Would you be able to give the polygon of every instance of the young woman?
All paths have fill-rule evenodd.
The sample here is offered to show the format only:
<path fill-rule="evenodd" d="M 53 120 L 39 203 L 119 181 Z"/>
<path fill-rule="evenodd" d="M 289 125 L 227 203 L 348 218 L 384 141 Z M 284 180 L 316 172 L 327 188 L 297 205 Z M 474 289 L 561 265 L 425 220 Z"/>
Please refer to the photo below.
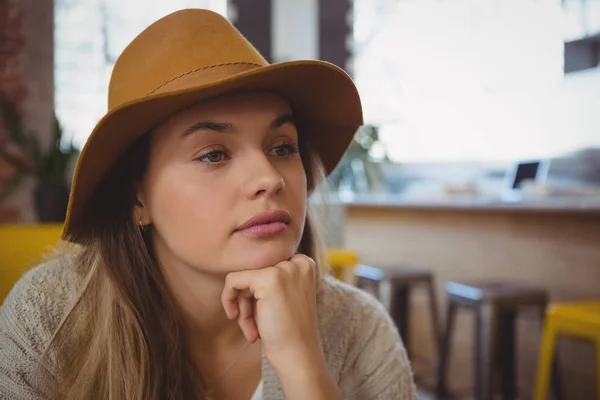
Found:
<path fill-rule="evenodd" d="M 323 62 L 301 61 L 269 65 L 226 19 L 206 10 L 181 10 L 158 21 L 141 33 L 125 50 L 115 65 L 109 89 L 109 111 L 92 132 L 77 164 L 63 237 L 70 244 L 51 260 L 27 273 L 15 286 L 0 310 L 0 398 L 14 399 L 318 399 L 417 399 L 410 366 L 396 329 L 380 304 L 372 297 L 321 274 L 318 243 L 308 209 L 308 196 L 325 175 L 335 167 L 362 121 L 360 101 L 353 83 L 341 69 Z"/>

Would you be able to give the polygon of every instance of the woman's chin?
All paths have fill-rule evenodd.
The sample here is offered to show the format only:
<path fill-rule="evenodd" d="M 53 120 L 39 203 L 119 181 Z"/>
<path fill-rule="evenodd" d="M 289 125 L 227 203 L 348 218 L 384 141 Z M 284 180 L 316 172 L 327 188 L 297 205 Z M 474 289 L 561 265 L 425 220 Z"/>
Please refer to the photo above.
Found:
<path fill-rule="evenodd" d="M 295 253 L 295 246 L 265 246 L 261 249 L 254 249 L 251 251 L 238 253 L 240 258 L 235 262 L 236 270 L 257 270 L 273 266 L 283 261 L 289 260 Z"/>

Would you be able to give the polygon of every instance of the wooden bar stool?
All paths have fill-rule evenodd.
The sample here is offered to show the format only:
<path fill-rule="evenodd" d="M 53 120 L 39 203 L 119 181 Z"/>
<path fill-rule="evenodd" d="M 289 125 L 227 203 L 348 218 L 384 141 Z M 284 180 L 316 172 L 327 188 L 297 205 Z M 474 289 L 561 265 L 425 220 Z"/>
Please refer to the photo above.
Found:
<path fill-rule="evenodd" d="M 503 400 L 513 399 L 517 397 L 515 355 L 515 323 L 517 312 L 526 307 L 536 307 L 542 317 L 548 301 L 547 291 L 542 288 L 515 283 L 491 282 L 472 284 L 449 282 L 446 286 L 448 305 L 445 330 L 440 345 L 440 359 L 438 365 L 438 382 L 437 393 L 438 397 L 447 397 L 446 377 L 451 339 L 456 311 L 459 306 L 466 307 L 476 312 L 475 387 L 475 398 L 479 400 L 492 400 L 494 393 L 494 374 L 499 371 L 501 378 L 501 391 Z"/>
<path fill-rule="evenodd" d="M 558 337 L 564 335 L 585 339 L 591 341 L 595 344 L 596 356 L 596 387 L 597 399 L 600 399 L 600 301 L 591 301 L 587 302 L 580 302 L 553 304 L 547 308 L 545 324 L 538 364 L 535 394 L 534 400 L 546 400 L 547 398 L 552 366 L 556 367 L 555 360 L 555 349 Z"/>
<path fill-rule="evenodd" d="M 388 310 L 391 317 L 397 326 L 409 357 L 411 357 L 409 327 L 410 319 L 410 298 L 411 290 L 420 285 L 425 286 L 428 293 L 436 349 L 439 339 L 439 320 L 433 274 L 427 270 L 401 267 L 395 268 L 380 268 L 359 264 L 355 268 L 356 286 L 369 292 L 382 301 Z"/>

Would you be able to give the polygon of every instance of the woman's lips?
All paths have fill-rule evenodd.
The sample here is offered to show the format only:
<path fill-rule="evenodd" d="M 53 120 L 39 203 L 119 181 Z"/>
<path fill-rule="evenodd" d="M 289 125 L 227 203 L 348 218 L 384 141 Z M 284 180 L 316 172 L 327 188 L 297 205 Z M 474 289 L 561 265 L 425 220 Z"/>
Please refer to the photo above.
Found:
<path fill-rule="evenodd" d="M 246 221 L 236 228 L 235 232 L 245 236 L 255 238 L 275 235 L 281 233 L 285 230 L 291 219 L 291 216 L 289 212 L 285 210 L 277 210 L 257 214 Z"/>
<path fill-rule="evenodd" d="M 236 231 L 236 232 L 245 236 L 252 237 L 262 237 L 274 235 L 281 233 L 286 229 L 286 224 L 282 222 L 274 222 L 272 223 L 255 225 L 251 227 L 244 229 Z"/>

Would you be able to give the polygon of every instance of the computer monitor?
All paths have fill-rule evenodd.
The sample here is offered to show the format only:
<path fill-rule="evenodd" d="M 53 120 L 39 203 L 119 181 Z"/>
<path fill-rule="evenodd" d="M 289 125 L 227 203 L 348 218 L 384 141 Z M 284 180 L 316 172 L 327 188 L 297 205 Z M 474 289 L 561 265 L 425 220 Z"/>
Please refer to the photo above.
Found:
<path fill-rule="evenodd" d="M 536 160 L 525 160 L 517 162 L 507 172 L 504 187 L 504 197 L 508 200 L 522 200 L 521 190 L 521 186 L 524 181 L 531 180 L 535 181 L 537 183 L 542 183 L 546 181 L 550 164 L 550 160 L 544 159 L 540 159 Z"/>

